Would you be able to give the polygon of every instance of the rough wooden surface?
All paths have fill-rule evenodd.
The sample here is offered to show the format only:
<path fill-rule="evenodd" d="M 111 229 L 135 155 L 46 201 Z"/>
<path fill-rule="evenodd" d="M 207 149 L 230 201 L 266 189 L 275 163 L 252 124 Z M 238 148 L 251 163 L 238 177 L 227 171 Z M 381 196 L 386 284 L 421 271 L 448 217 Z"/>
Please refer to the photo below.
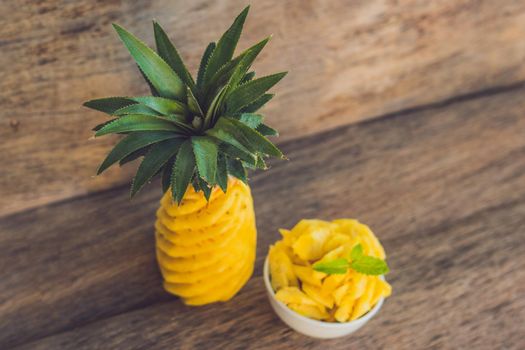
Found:
<path fill-rule="evenodd" d="M 525 320 L 525 243 L 523 239 L 525 218 L 525 86 L 517 85 L 513 88 L 472 96 L 406 113 L 396 114 L 284 143 L 283 148 L 291 161 L 274 163 L 270 171 L 253 175 L 252 183 L 259 229 L 258 255 L 254 277 L 232 302 L 191 309 L 162 291 L 154 259 L 152 225 L 160 192 L 153 185 L 132 202 L 127 201 L 127 186 L 30 210 L 0 219 L 0 348 L 45 349 L 216 349 L 336 349 L 359 348 L 417 349 L 426 348 L 524 349 L 523 326 Z M 388 276 L 394 291 L 378 315 L 358 333 L 338 340 L 318 341 L 294 333 L 278 320 L 269 307 L 260 275 L 263 260 L 269 244 L 278 238 L 277 227 L 290 227 L 302 217 L 336 218 L 355 217 L 369 224 L 384 243 L 392 271 Z"/>
<path fill-rule="evenodd" d="M 281 70 L 292 70 L 277 91 L 278 96 L 267 111 L 271 124 L 280 129 L 283 141 L 388 113 L 447 99 L 458 95 L 516 83 L 525 79 L 525 2 L 512 0 L 492 1 L 457 0 L 427 1 L 349 0 L 343 1 L 267 0 L 254 2 L 241 44 L 242 48 L 272 32 L 275 37 L 256 66 L 260 74 Z M 118 22 L 152 43 L 150 18 L 156 18 L 166 27 L 193 71 L 205 45 L 218 37 L 247 1 L 221 0 L 170 1 L 166 0 L 123 1 L 5 0 L 0 4 L 0 25 L 0 106 L 0 162 L 2 169 L 0 180 L 0 215 L 99 190 L 129 182 L 132 168 L 112 170 L 104 176 L 93 178 L 96 167 L 114 139 L 89 142 L 90 127 L 105 119 L 102 115 L 81 108 L 81 102 L 95 97 L 147 93 L 132 61 L 110 26 L 110 22 Z"/>

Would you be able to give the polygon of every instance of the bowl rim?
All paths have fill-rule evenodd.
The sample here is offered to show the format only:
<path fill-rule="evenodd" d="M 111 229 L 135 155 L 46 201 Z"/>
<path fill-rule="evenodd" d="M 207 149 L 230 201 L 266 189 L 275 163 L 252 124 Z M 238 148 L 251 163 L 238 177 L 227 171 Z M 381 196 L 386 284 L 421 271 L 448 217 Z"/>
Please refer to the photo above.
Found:
<path fill-rule="evenodd" d="M 316 326 L 331 328 L 345 328 L 351 325 L 356 324 L 360 322 L 366 321 L 375 315 L 381 307 L 384 301 L 384 297 L 381 297 L 377 302 L 372 309 L 371 309 L 366 313 L 358 318 L 354 320 L 345 322 L 329 322 L 321 321 L 309 318 L 298 313 L 289 308 L 288 306 L 280 301 L 275 297 L 275 293 L 271 285 L 269 278 L 269 260 L 268 256 L 266 256 L 263 268 L 263 278 L 267 293 L 272 299 L 274 301 L 284 308 L 288 312 L 302 321 L 310 324 Z M 385 280 L 384 276 L 382 275 L 379 277 L 383 280 Z"/>

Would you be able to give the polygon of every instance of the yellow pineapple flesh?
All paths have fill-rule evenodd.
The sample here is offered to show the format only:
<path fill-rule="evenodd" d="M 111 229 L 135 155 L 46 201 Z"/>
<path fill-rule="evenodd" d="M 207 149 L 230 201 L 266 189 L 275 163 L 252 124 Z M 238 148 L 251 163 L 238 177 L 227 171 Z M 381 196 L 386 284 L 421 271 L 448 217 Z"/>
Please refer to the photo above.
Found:
<path fill-rule="evenodd" d="M 201 305 L 231 299 L 249 279 L 253 271 L 256 249 L 256 229 L 252 198 L 249 187 L 241 181 L 230 177 L 226 194 L 218 188 L 214 188 L 208 203 L 202 192 L 196 192 L 190 185 L 179 206 L 172 200 L 171 191 L 167 191 L 161 200 L 161 205 L 157 212 L 156 229 L 156 247 L 158 264 L 163 277 L 165 290 L 182 298 L 187 305 Z"/>

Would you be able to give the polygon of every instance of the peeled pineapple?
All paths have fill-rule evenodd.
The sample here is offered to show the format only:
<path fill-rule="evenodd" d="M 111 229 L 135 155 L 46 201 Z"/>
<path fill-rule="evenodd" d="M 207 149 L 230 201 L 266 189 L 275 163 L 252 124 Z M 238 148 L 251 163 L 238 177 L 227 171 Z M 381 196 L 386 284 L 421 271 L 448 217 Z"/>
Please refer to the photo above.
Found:
<path fill-rule="evenodd" d="M 369 228 L 356 220 L 341 219 L 330 222 L 315 220 L 302 220 L 291 230 L 280 229 L 283 239 L 270 246 L 269 263 L 272 287 L 276 293 L 276 298 L 287 305 L 291 309 L 309 318 L 331 322 L 345 322 L 357 319 L 372 309 L 381 298 L 389 297 L 392 287 L 378 276 L 365 275 L 350 269 L 345 274 L 328 274 L 314 270 L 313 264 L 317 262 L 329 262 L 339 258 L 347 258 L 356 244 L 361 244 L 364 254 L 385 260 L 385 252 L 378 239 Z"/>
<path fill-rule="evenodd" d="M 170 191 L 166 192 L 161 201 L 161 205 L 157 212 L 156 231 L 156 243 L 157 259 L 164 281 L 165 290 L 182 298 L 187 305 L 200 305 L 220 301 L 226 301 L 233 297 L 252 275 L 256 249 L 256 230 L 253 203 L 249 187 L 238 179 L 230 178 L 227 193 L 217 188 L 213 190 L 208 204 L 202 192 L 196 192 L 190 185 L 180 205 L 173 202 Z"/>
<path fill-rule="evenodd" d="M 118 35 L 134 59 L 151 92 L 151 96 L 129 96 L 98 98 L 84 103 L 86 107 L 106 113 L 111 119 L 93 128 L 96 137 L 118 133 L 122 138 L 109 153 L 98 170 L 97 175 L 115 164 L 122 165 L 142 157 L 131 187 L 131 198 L 157 175 L 162 178 L 163 196 L 155 225 L 157 257 L 167 291 L 181 297 L 187 304 L 198 305 L 230 299 L 252 275 L 255 254 L 256 234 L 252 198 L 247 184 L 247 169 L 267 169 L 265 160 L 270 157 L 284 158 L 283 154 L 267 137 L 279 135 L 277 131 L 266 124 L 259 110 L 274 97 L 268 91 L 285 76 L 285 72 L 258 77 L 252 67 L 254 61 L 268 42 L 269 37 L 234 55 L 249 10 L 247 6 L 217 41 L 209 43 L 204 52 L 195 79 L 190 74 L 177 50 L 160 24 L 154 21 L 153 28 L 156 50 L 149 47 L 141 40 L 119 25 L 113 24 Z"/>

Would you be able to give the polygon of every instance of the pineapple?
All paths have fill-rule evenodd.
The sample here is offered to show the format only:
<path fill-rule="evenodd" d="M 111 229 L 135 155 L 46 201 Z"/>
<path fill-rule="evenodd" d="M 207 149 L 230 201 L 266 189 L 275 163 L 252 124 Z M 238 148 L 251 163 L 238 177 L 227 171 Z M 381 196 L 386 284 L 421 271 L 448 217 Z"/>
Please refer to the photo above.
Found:
<path fill-rule="evenodd" d="M 156 215 L 155 232 L 157 260 L 166 291 L 181 297 L 186 304 L 199 305 L 229 300 L 241 289 L 253 272 L 256 248 L 256 229 L 252 198 L 247 181 L 247 169 L 266 169 L 265 159 L 271 156 L 284 158 L 282 153 L 266 136 L 276 136 L 278 132 L 264 123 L 262 114 L 255 113 L 274 96 L 266 92 L 285 76 L 285 72 L 257 78 L 250 67 L 270 38 L 263 40 L 234 57 L 234 52 L 248 12 L 248 6 L 238 16 L 217 43 L 210 43 L 203 54 L 196 80 L 192 78 L 179 54 L 160 25 L 153 22 L 156 52 L 119 25 L 113 26 L 134 59 L 151 92 L 151 96 L 101 98 L 86 102 L 84 106 L 109 114 L 112 119 L 94 128 L 96 137 L 111 134 L 120 134 L 124 136 L 106 157 L 98 170 L 98 174 L 117 163 L 121 165 L 143 156 L 131 186 L 131 198 L 158 174 L 162 179 L 163 196 Z"/>

